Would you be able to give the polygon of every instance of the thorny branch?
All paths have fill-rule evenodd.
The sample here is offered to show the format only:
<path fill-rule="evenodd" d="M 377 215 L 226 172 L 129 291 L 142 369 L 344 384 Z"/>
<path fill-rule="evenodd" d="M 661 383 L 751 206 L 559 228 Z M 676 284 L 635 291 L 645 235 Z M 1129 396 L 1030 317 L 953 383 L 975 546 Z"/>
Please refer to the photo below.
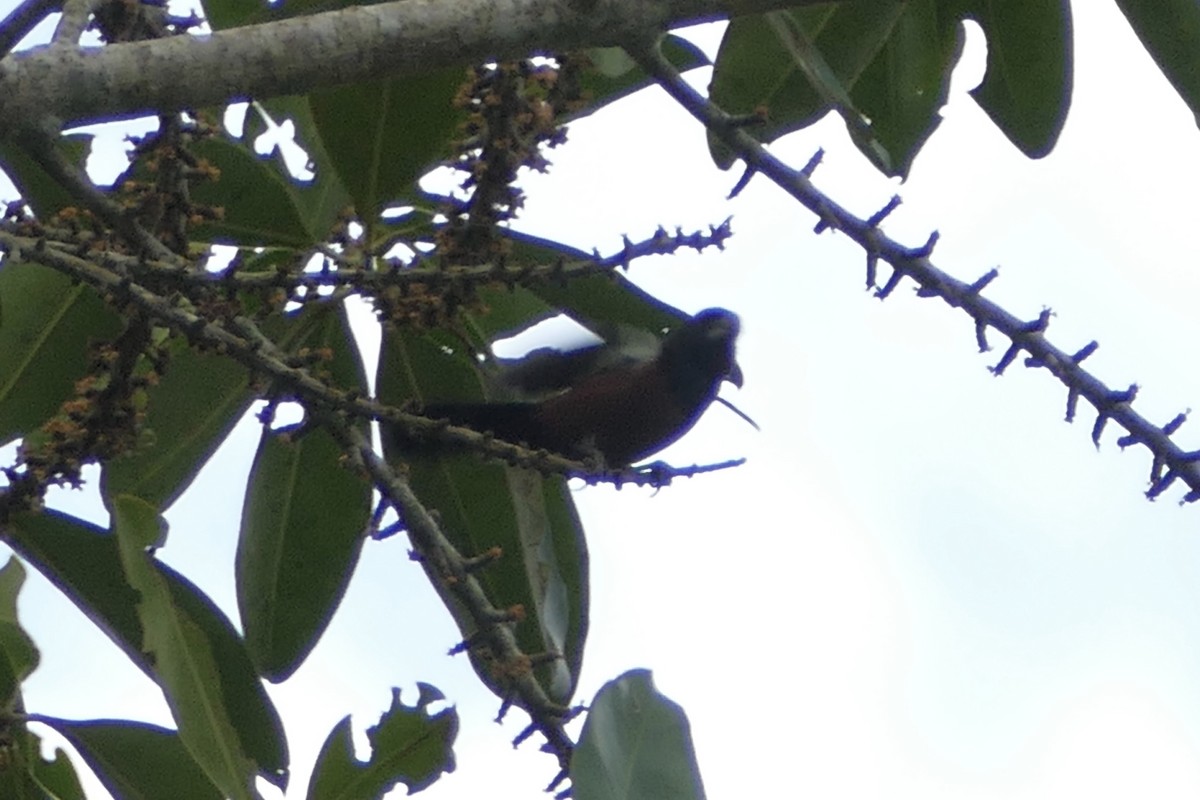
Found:
<path fill-rule="evenodd" d="M 816 232 L 832 229 L 844 233 L 867 253 L 867 288 L 874 288 L 878 261 L 886 261 L 894 270 L 885 283 L 874 292 L 882 300 L 891 294 L 905 276 L 917 282 L 919 297 L 938 297 L 951 306 L 963 309 L 975 321 L 979 350 L 987 352 L 986 330 L 992 327 L 1010 340 L 1010 345 L 991 372 L 1000 376 L 1022 351 L 1029 353 L 1024 365 L 1045 368 L 1068 388 L 1066 419 L 1072 422 L 1080 396 L 1093 405 L 1098 415 L 1091 435 L 1096 446 L 1108 420 L 1113 420 L 1128 432 L 1117 441 L 1120 447 L 1142 443 L 1153 455 L 1147 497 L 1154 500 L 1176 480 L 1183 480 L 1191 490 L 1182 499 L 1183 504 L 1200 500 L 1200 451 L 1184 451 L 1170 438 L 1184 420 L 1182 413 L 1160 428 L 1131 408 L 1137 386 L 1124 390 L 1113 390 L 1080 365 L 1098 347 L 1094 341 L 1071 354 L 1050 343 L 1045 336 L 1051 314 L 1044 310 L 1036 320 L 1022 320 L 982 295 L 982 290 L 996 275 L 994 269 L 971 284 L 955 279 L 934 265 L 930 259 L 937 240 L 936 232 L 921 247 L 909 248 L 886 235 L 879 226 L 900 203 L 897 197 L 868 219 L 861 219 L 828 197 L 810 179 L 820 160 L 820 152 L 800 171 L 785 164 L 742 129 L 746 121 L 734 118 L 696 92 L 661 54 L 655 41 L 644 40 L 627 44 L 628 53 L 685 109 L 745 161 L 747 172 L 739 188 L 756 172 L 766 176 L 817 216 Z"/>

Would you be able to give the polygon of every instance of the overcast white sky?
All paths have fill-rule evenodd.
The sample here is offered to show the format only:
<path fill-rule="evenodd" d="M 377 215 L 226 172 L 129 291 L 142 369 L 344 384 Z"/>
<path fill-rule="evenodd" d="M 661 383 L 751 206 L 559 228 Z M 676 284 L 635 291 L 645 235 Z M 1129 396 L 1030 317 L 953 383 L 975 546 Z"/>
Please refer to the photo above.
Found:
<path fill-rule="evenodd" d="M 744 318 L 739 354 L 747 387 L 728 396 L 762 425 L 761 435 L 719 407 L 665 457 L 679 465 L 748 456 L 745 467 L 679 483 L 661 491 L 588 489 L 578 493 L 592 555 L 592 623 L 580 699 L 629 667 L 651 667 L 660 689 L 687 709 L 710 797 L 935 798 L 1196 797 L 1200 779 L 1200 506 L 1179 507 L 1179 488 L 1153 504 L 1142 498 L 1150 459 L 1139 450 L 1118 452 L 1114 427 L 1092 448 L 1090 407 L 1073 426 L 1062 422 L 1066 392 L 1049 375 L 1015 366 L 1001 379 L 987 373 L 1007 344 L 993 333 L 994 352 L 977 354 L 970 320 L 938 301 L 916 299 L 906 284 L 883 304 L 863 292 L 863 255 L 840 235 L 812 233 L 813 217 L 760 178 L 732 203 L 723 199 L 738 175 L 718 173 L 708 162 L 702 130 L 657 92 L 646 92 L 573 127 L 549 177 L 531 176 L 522 228 L 605 250 L 664 225 L 692 230 L 734 215 L 735 237 L 724 253 L 653 260 L 633 269 L 634 280 L 687 310 L 726 305 Z M 903 187 L 872 173 L 832 120 L 780 142 L 774 150 L 799 166 L 821 145 L 828 153 L 815 178 L 835 199 L 867 215 L 898 191 L 906 202 L 885 227 L 913 245 L 941 230 L 935 262 L 964 280 L 1001 266 L 987 294 L 1023 316 L 1054 308 L 1050 337 L 1067 351 L 1099 339 L 1090 367 L 1114 388 L 1141 383 L 1137 408 L 1161 423 L 1200 401 L 1200 377 L 1190 345 L 1200 337 L 1194 248 L 1200 142 L 1194 119 L 1140 47 L 1111 2 L 1076 3 L 1076 92 L 1064 135 L 1051 157 L 1029 163 L 1005 141 L 965 94 L 982 72 L 981 37 L 974 36 L 943 123 Z M 466 661 L 444 656 L 457 635 L 399 538 L 368 546 L 343 608 L 308 664 L 273 693 L 287 724 L 294 765 L 291 797 L 303 797 L 308 768 L 328 730 L 348 711 L 365 727 L 389 704 L 389 686 L 428 681 L 443 689 L 462 715 L 457 771 L 425 793 L 430 798 L 535 797 L 556 770 L 531 744 L 512 754 L 508 741 L 524 724 L 517 712 L 503 728 L 491 723 L 497 703 L 476 681 Z M 30 710 L 72 717 L 170 718 L 155 688 L 36 574 L 23 594 L 22 618 L 43 651 L 43 664 L 26 685 Z M 257 433 L 252 422 L 243 425 L 170 514 L 171 537 L 162 552 L 236 617 L 231 572 L 241 493 Z M 1177 438 L 1189 449 L 1200 445 L 1194 421 Z"/>

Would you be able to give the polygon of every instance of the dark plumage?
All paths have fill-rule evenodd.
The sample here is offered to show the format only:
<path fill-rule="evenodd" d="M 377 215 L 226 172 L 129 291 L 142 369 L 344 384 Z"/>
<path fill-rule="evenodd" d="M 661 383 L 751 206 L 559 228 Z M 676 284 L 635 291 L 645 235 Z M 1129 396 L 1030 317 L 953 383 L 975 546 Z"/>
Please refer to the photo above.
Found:
<path fill-rule="evenodd" d="M 600 455 L 608 467 L 621 467 L 640 461 L 671 444 L 689 431 L 716 396 L 721 382 L 728 380 L 741 387 L 741 375 L 734 359 L 734 345 L 739 329 L 738 317 L 725 309 L 706 309 L 667 334 L 654 354 L 613 353 L 616 345 L 604 344 L 577 353 L 559 354 L 537 351 L 534 359 L 511 373 L 522 388 L 563 386 L 542 399 L 518 402 L 434 403 L 426 405 L 424 415 L 495 434 L 498 438 L 579 458 Z M 561 370 L 554 361 L 561 358 Z"/>

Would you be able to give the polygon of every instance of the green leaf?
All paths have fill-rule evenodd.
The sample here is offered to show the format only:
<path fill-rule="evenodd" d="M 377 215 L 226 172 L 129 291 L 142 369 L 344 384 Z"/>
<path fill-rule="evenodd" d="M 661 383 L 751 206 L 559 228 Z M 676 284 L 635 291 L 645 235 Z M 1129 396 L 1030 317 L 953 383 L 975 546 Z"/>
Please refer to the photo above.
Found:
<path fill-rule="evenodd" d="M 634 93 L 655 83 L 620 46 L 588 49 L 584 53 L 592 66 L 583 70 L 578 81 L 586 99 L 586 106 L 567 115 L 568 120 L 585 117 L 617 100 Z M 682 72 L 708 65 L 709 60 L 702 50 L 688 40 L 673 34 L 666 34 L 662 39 L 661 48 L 663 55 L 678 71 Z"/>
<path fill-rule="evenodd" d="M 256 759 L 243 736 L 246 709 L 224 690 L 220 645 L 189 611 L 188 605 L 211 602 L 197 590 L 188 596 L 174 590 L 151 552 L 165 539 L 165 525 L 156 508 L 135 497 L 123 495 L 113 499 L 113 523 L 119 557 L 127 579 L 140 596 L 137 611 L 144 635 L 143 649 L 152 657 L 156 676 L 170 707 L 185 746 L 215 785 L 235 800 L 255 798 L 253 783 L 255 776 L 269 766 Z M 270 769 L 270 777 L 282 782 L 286 780 L 277 767 Z"/>
<path fill-rule="evenodd" d="M 17 597 L 25 578 L 25 570 L 16 558 L 10 557 L 4 567 L 0 569 L 0 714 L 7 715 L 21 710 L 20 683 L 38 666 L 39 654 L 33 642 L 20 625 L 17 615 Z"/>
<path fill-rule="evenodd" d="M 649 670 L 632 670 L 603 686 L 590 707 L 579 742 L 574 751 L 570 768 L 573 796 L 577 800 L 607 800 L 612 797 L 627 800 L 680 800 L 705 797 L 691 738 L 689 723 L 682 708 L 656 691 Z"/>
<path fill-rule="evenodd" d="M 223 213 L 220 219 L 202 222 L 192 230 L 193 240 L 230 242 L 242 245 L 286 245 L 302 249 L 324 240 L 329 232 L 328 221 L 313 215 L 313 206 L 320 204 L 325 187 L 314 183 L 303 183 L 287 174 L 278 159 L 260 156 L 253 151 L 251 143 L 218 136 L 198 141 L 190 150 L 194 156 L 219 169 L 220 175 L 215 180 L 197 181 L 190 188 L 191 198 L 195 203 L 221 209 Z"/>
<path fill-rule="evenodd" d="M 294 95 L 268 99 L 252 105 L 247 117 L 247 126 L 243 137 L 251 146 L 256 136 L 251 132 L 258 129 L 252 122 L 256 119 L 262 121 L 256 106 L 261 106 L 277 123 L 292 122 L 295 141 L 307 154 L 309 167 L 314 175 L 312 182 L 304 181 L 292 185 L 293 202 L 309 230 L 325 238 L 351 203 L 351 197 L 342 183 L 321 138 L 306 96 Z M 277 166 L 282 170 L 286 169 L 278 148 L 275 152 Z"/>
<path fill-rule="evenodd" d="M 156 385 L 149 387 L 143 440 L 137 449 L 103 464 L 101 487 L 105 500 L 120 494 L 136 495 L 153 504 L 166 507 L 181 495 L 245 413 L 254 399 L 247 369 L 229 358 L 195 351 L 182 336 L 172 339 L 170 364 Z"/>
<path fill-rule="evenodd" d="M 1200 50 L 1194 44 L 1200 40 L 1200 6 L 1193 0 L 1116 0 L 1118 6 L 1156 63 L 1195 116 L 1200 117 Z"/>
<path fill-rule="evenodd" d="M 441 774 L 456 769 L 452 746 L 458 731 L 458 716 L 452 707 L 433 714 L 428 713 L 428 705 L 444 696 L 433 687 L 419 682 L 420 699 L 414 708 L 401 704 L 399 690 L 393 689 L 393 705 L 367 733 L 371 748 L 371 757 L 365 762 L 355 759 L 350 716 L 346 717 L 332 729 L 319 754 L 307 794 L 307 800 L 363 800 L 379 797 L 402 781 L 411 794 L 426 788 L 439 778 Z"/>
<path fill-rule="evenodd" d="M 79 199 L 45 171 L 39 163 L 30 156 L 24 146 L 11 138 L 0 138 L 0 166 L 16 186 L 23 200 L 40 220 L 47 221 L 58 212 L 69 207 L 78 207 Z M 82 170 L 91 148 L 92 134 L 75 133 L 55 138 L 54 146 L 59 149 L 67 162 Z"/>
<path fill-rule="evenodd" d="M 607 274 L 586 276 L 566 282 L 546 281 L 531 285 L 528 290 L 539 298 L 550 308 L 560 310 L 594 331 L 603 330 L 606 326 L 625 325 L 659 333 L 689 318 L 688 314 L 655 298 L 618 273 L 614 271 Z M 557 260 L 589 260 L 592 255 L 546 239 L 506 230 L 505 235 L 513 245 L 509 261 L 532 264 L 553 263 Z"/>
<path fill-rule="evenodd" d="M 157 384 L 147 388 L 147 405 L 142 438 L 137 448 L 103 464 L 101 488 L 106 504 L 117 494 L 135 494 L 153 505 L 165 508 L 181 495 L 245 413 L 256 396 L 251 387 L 251 376 L 246 367 L 227 357 L 196 350 L 180 335 L 170 341 L 171 362 Z M 261 331 L 283 349 L 288 350 L 310 333 L 318 323 L 318 316 L 311 312 L 295 315 L 272 315 L 260 324 Z M 255 271 L 247 265 L 245 272 Z"/>
<path fill-rule="evenodd" d="M 6 259 L 0 267 L 0 443 L 31 432 L 56 413 L 62 403 L 73 395 L 75 382 L 86 374 L 89 360 L 89 346 L 94 342 L 109 339 L 119 331 L 120 319 L 92 289 L 72 284 L 69 278 L 47 267 Z"/>
<path fill-rule="evenodd" d="M 444 532 L 465 556 L 478 556 L 498 546 L 502 558 L 475 573 L 493 602 L 503 609 L 519 605 L 525 610 L 524 619 L 515 626 L 515 635 L 525 653 L 560 652 L 565 658 L 536 667 L 536 675 L 548 693 L 562 703 L 570 699 L 578 678 L 588 617 L 587 550 L 580 523 L 562 478 L 543 478 L 501 465 L 485 463 L 473 455 L 436 450 L 398 453 L 394 443 L 385 433 L 384 450 L 393 460 L 403 457 L 408 464 L 410 483 L 420 500 L 440 513 Z M 440 334 L 416 335 L 400 331 L 385 331 L 377 381 L 380 398 L 391 405 L 414 399 L 484 399 L 484 388 L 461 344 Z M 454 601 L 441 576 L 430 575 L 466 639 L 475 633 L 475 625 L 463 608 Z M 488 664 L 472 653 L 472 662 L 482 681 L 503 698 L 509 691 Z"/>
<path fill-rule="evenodd" d="M 85 800 L 85 794 L 75 769 L 64 751 L 58 748 L 54 748 L 53 757 L 49 759 L 42 756 L 42 744 L 40 738 L 34 734 L 26 731 L 26 740 L 28 744 L 24 754 L 27 764 L 26 769 L 31 780 L 42 794 L 30 795 L 37 798 L 47 797 L 57 800 Z M 28 761 L 31 754 L 33 761 Z"/>
<path fill-rule="evenodd" d="M 7 530 L 10 535 L 7 541 L 20 556 L 40 572 L 62 592 L 145 672 L 153 677 L 149 661 L 141 650 L 142 628 L 136 612 L 137 594 L 124 577 L 113 538 L 103 529 L 58 511 L 46 510 L 40 513 L 22 512 L 10 518 Z"/>
<path fill-rule="evenodd" d="M 1001 5 L 988 0 L 954 0 L 963 6 L 966 15 L 980 23 L 987 39 L 987 70 L 982 84 L 972 91 L 972 96 L 1013 144 L 1030 158 L 1040 158 L 1049 153 L 1055 144 L 1065 122 L 1072 91 L 1072 30 L 1069 0 L 1011 0 Z M 1176 43 L 1185 41 L 1179 25 L 1191 25 L 1193 33 L 1200 35 L 1200 14 L 1195 3 L 1173 3 L 1169 12 L 1161 1 L 1155 0 L 1150 16 L 1156 18 L 1158 31 L 1154 41 L 1161 43 L 1165 37 Z M 1136 3 L 1118 0 L 1124 11 Z M 1195 47 L 1189 49 L 1187 57 L 1195 63 Z M 1189 78 L 1198 85 L 1196 73 L 1192 71 Z M 1164 26 L 1169 26 L 1169 33 L 1163 36 Z M 1183 16 L 1172 16 L 1177 11 Z"/>
<path fill-rule="evenodd" d="M 951 71 L 962 46 L 958 15 L 944 12 L 938 0 L 848 0 L 842 3 L 800 8 L 736 18 L 727 29 L 718 54 L 710 94 L 715 103 L 732 114 L 748 114 L 763 106 L 768 110 L 768 122 L 746 130 L 764 143 L 811 124 L 833 109 L 842 114 L 857 145 L 879 168 L 893 175 L 906 175 L 916 155 L 939 122 L 938 109 L 944 104 Z M 735 156 L 711 134 L 710 147 L 715 162 L 724 169 L 731 165 Z"/>
<path fill-rule="evenodd" d="M 73 745 L 110 793 L 124 800 L 220 800 L 224 796 L 213 784 L 193 759 L 175 731 L 144 723 L 121 720 L 100 720 L 78 721 L 41 717 L 42 722 L 51 726 Z"/>
<path fill-rule="evenodd" d="M 324 429 L 306 431 L 294 441 L 264 428 L 248 485 L 236 560 L 237 597 L 248 649 L 260 673 L 274 681 L 284 680 L 302 663 L 329 623 L 344 594 L 361 552 L 370 514 L 371 487 L 365 479 L 341 464 L 342 450 Z M 366 375 L 354 345 L 345 310 L 341 307 L 325 309 L 324 320 L 303 344 L 310 348 L 329 348 L 334 355 L 329 367 L 333 385 L 366 392 Z"/>
<path fill-rule="evenodd" d="M 462 68 L 454 67 L 396 80 L 367 82 L 311 93 L 309 102 L 318 134 L 340 181 L 353 198 L 359 216 L 370 230 L 381 210 L 401 200 L 418 196 L 416 182 L 436 160 L 450 156 L 449 144 L 463 116 L 451 103 L 466 74 Z"/>

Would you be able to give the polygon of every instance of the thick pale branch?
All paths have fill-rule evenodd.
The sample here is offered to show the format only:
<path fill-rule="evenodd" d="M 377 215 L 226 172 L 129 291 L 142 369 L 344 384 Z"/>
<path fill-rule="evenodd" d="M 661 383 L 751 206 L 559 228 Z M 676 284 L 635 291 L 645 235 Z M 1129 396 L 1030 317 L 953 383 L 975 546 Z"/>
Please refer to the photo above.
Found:
<path fill-rule="evenodd" d="M 351 82 L 425 72 L 434 68 L 596 46 L 605 46 L 681 24 L 782 7 L 813 4 L 815 0 L 402 0 L 221 31 L 207 36 L 181 36 L 88 49 L 46 47 L 16 54 L 0 63 L 0 125 L 15 124 L 48 114 L 70 124 L 203 107 L 239 100 L 301 93 Z"/>

